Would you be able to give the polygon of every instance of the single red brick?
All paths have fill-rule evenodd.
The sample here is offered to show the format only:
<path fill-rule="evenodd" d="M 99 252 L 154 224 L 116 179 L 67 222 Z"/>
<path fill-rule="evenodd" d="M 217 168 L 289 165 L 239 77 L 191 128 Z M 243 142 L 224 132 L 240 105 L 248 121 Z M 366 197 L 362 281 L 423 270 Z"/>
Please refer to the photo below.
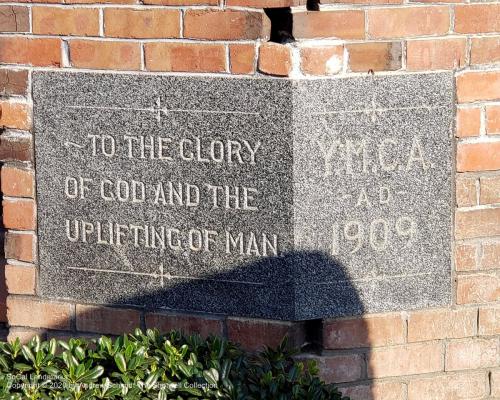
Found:
<path fill-rule="evenodd" d="M 306 4 L 306 0 L 226 0 L 226 6 L 236 6 L 254 8 L 280 8 L 297 6 Z"/>
<path fill-rule="evenodd" d="M 316 361 L 320 372 L 320 378 L 329 384 L 332 383 L 340 383 L 357 381 L 362 379 L 364 375 L 365 364 L 363 355 L 359 354 L 346 354 L 344 355 L 318 356 L 301 356 L 297 357 L 298 361 L 302 362 L 307 365 L 308 362 L 312 360 Z"/>
<path fill-rule="evenodd" d="M 61 329 L 69 329 L 71 318 L 71 305 L 66 303 L 60 303 L 52 302 L 31 298 L 27 298 L 15 296 L 9 296 L 7 299 L 7 315 L 10 326 L 18 326 L 38 328 Z"/>
<path fill-rule="evenodd" d="M 406 386 L 402 382 L 380 381 L 371 381 L 369 385 L 359 385 L 339 388 L 343 395 L 348 397 L 353 400 L 359 399 L 374 400 L 400 400 L 405 398 L 406 394 Z"/>
<path fill-rule="evenodd" d="M 481 269 L 485 270 L 494 269 L 498 269 L 500 262 L 500 242 L 493 242 L 491 243 L 483 243 L 482 248 L 482 252 L 479 263 Z"/>
<path fill-rule="evenodd" d="M 500 15 L 500 4 L 470 4 L 466 5 L 455 6 L 455 32 L 462 33 L 479 33 L 500 32 L 500 20 L 497 15 Z"/>
<path fill-rule="evenodd" d="M 500 235 L 500 208 L 492 208 L 490 209 L 483 209 L 464 211 L 458 210 L 455 215 L 455 237 L 458 239 L 466 239 L 491 236 Z"/>
<path fill-rule="evenodd" d="M 459 103 L 462 103 L 478 101 L 495 100 L 500 99 L 500 71 L 474 71 L 472 72 L 467 72 L 462 74 L 457 77 L 457 95 Z"/>
<path fill-rule="evenodd" d="M 464 137 L 477 136 L 480 134 L 481 120 L 481 109 L 476 107 L 477 108 L 459 108 L 457 111 L 457 130 L 456 137 Z"/>
<path fill-rule="evenodd" d="M 35 66 L 52 66 L 59 67 L 61 64 L 61 40 L 57 38 L 29 38 L 18 36 L 14 37 L 0 37 L 0 62 L 12 64 L 25 64 Z"/>
<path fill-rule="evenodd" d="M 37 34 L 58 35 L 98 36 L 99 32 L 99 13 L 98 9 L 84 8 L 71 8 L 49 7 L 32 7 L 33 33 Z"/>
<path fill-rule="evenodd" d="M 5 5 L 0 5 L 0 32 L 29 32 L 30 28 L 29 21 L 29 11 L 28 7 L 15 6 Z"/>
<path fill-rule="evenodd" d="M 383 71 L 392 71 L 401 69 L 402 65 L 402 46 L 400 42 L 370 42 L 368 43 L 357 43 L 346 45 L 349 56 L 349 69 L 354 72 Z"/>
<path fill-rule="evenodd" d="M 500 134 L 500 106 L 487 106 L 486 109 L 486 130 L 487 134 Z"/>
<path fill-rule="evenodd" d="M 365 35 L 365 13 L 361 10 L 340 10 L 336 11 L 320 11 L 299 12 L 293 14 L 293 36 L 298 39 L 327 38 L 354 39 L 364 39 Z"/>
<path fill-rule="evenodd" d="M 31 136 L 25 135 L 20 135 L 16 133 L 11 134 L 5 133 L 0 136 L 0 160 L 4 162 L 9 161 L 32 161 L 32 140 Z"/>
<path fill-rule="evenodd" d="M 236 74 L 252 74 L 255 72 L 256 56 L 256 48 L 254 44 L 229 44 L 230 60 L 230 65 L 231 73 Z"/>
<path fill-rule="evenodd" d="M 455 252 L 455 265 L 457 271 L 468 271 L 475 270 L 478 268 L 476 260 L 477 260 L 478 249 L 476 245 L 462 244 L 464 245 L 457 245 Z"/>
<path fill-rule="evenodd" d="M 127 70 L 139 70 L 141 67 L 141 55 L 140 44 L 135 42 L 109 41 L 73 40 L 69 41 L 70 49 L 71 65 L 78 68 L 110 69 Z"/>
<path fill-rule="evenodd" d="M 500 335 L 500 306 L 496 305 L 498 306 L 487 307 L 479 309 L 479 335 Z"/>
<path fill-rule="evenodd" d="M 14 166 L 4 165 L 1 169 L 1 190 L 4 195 L 16 197 L 34 197 L 34 171 L 23 168 L 19 168 Z"/>
<path fill-rule="evenodd" d="M 480 182 L 480 204 L 489 204 L 500 203 L 500 176 L 494 176 L 492 177 L 481 177 Z"/>
<path fill-rule="evenodd" d="M 340 320 L 326 320 L 323 324 L 323 345 L 325 349 L 341 349 L 363 347 L 371 347 L 391 345 L 404 343 L 405 339 L 405 324 L 400 314 L 388 314 L 386 315 L 369 316 L 364 318 L 352 318 Z"/>
<path fill-rule="evenodd" d="M 459 172 L 496 170 L 500 169 L 500 142 L 493 142 L 489 143 L 459 143 L 457 147 L 457 169 Z"/>
<path fill-rule="evenodd" d="M 433 7 L 385 8 L 367 10 L 368 20 L 368 35 L 372 38 L 397 38 L 430 35 L 443 35 L 447 34 L 450 26 L 449 8 L 445 6 Z"/>
<path fill-rule="evenodd" d="M 93 332 L 105 334 L 113 334 L 120 335 L 124 333 L 131 332 L 136 328 L 140 327 L 140 323 L 141 313 L 137 310 L 85 305 L 78 305 L 76 307 L 76 326 L 77 330 L 87 332 Z"/>
<path fill-rule="evenodd" d="M 457 279 L 457 304 L 476 304 L 500 301 L 500 278 L 495 275 L 480 274 L 482 275 L 475 275 L 459 276 Z"/>
<path fill-rule="evenodd" d="M 145 318 L 147 328 L 156 328 L 162 332 L 168 332 L 172 330 L 179 330 L 187 334 L 198 334 L 204 337 L 211 335 L 223 336 L 223 320 L 219 318 L 211 318 L 200 316 L 188 315 L 151 313 L 151 314 L 147 314 Z"/>
<path fill-rule="evenodd" d="M 239 40 L 244 39 L 248 40 L 263 39 L 268 39 L 270 35 L 270 22 L 266 15 L 261 12 L 233 10 L 228 9 L 224 10 L 207 9 L 200 10 L 188 9 L 184 15 L 184 26 L 183 35 L 187 38 L 218 40 Z"/>
<path fill-rule="evenodd" d="M 389 347 L 374 349 L 370 352 L 368 359 L 369 359 L 368 377 L 373 378 L 378 378 L 394 376 L 412 375 L 443 371 L 443 345 L 439 342 L 428 342 L 426 343 L 418 343 L 401 346 Z"/>
<path fill-rule="evenodd" d="M 343 67 L 344 51 L 344 47 L 341 45 L 331 45 L 327 46 L 319 46 L 303 47 L 300 49 L 301 65 L 301 69 L 304 74 L 311 75 L 332 75 L 341 72 Z"/>
<path fill-rule="evenodd" d="M 262 44 L 259 48 L 258 68 L 260 72 L 271 75 L 282 76 L 288 76 L 292 70 L 292 55 L 291 50 L 288 46 L 280 44 L 267 42 L 269 43 Z"/>
<path fill-rule="evenodd" d="M 466 207 L 473 206 L 478 204 L 477 191 L 477 179 L 472 177 L 460 177 L 456 179 L 456 199 L 458 207 Z"/>
<path fill-rule="evenodd" d="M 219 44 L 182 43 L 146 43 L 145 47 L 146 69 L 150 71 L 194 72 L 226 72 L 226 60 L 225 45 Z"/>
<path fill-rule="evenodd" d="M 16 266 L 8 264 L 5 267 L 5 276 L 8 294 L 19 294 L 34 295 L 36 286 L 36 268 L 33 266 Z"/>
<path fill-rule="evenodd" d="M 472 38 L 471 45 L 471 64 L 485 64 L 496 63 L 500 62 L 500 37 L 496 36 L 497 37 L 486 37 Z"/>
<path fill-rule="evenodd" d="M 29 130 L 31 127 L 31 117 L 30 119 L 31 112 L 29 106 L 25 102 L 11 101 L 0 101 L 0 127 L 5 127 L 23 130 Z"/>
<path fill-rule="evenodd" d="M 121 8 L 106 8 L 104 11 L 104 18 L 105 36 L 124 38 L 176 38 L 180 37 L 180 10 L 158 9 L 160 8 L 142 10 Z"/>
<path fill-rule="evenodd" d="M 20 261 L 29 262 L 33 262 L 35 259 L 35 235 L 31 233 L 20 233 L 10 231 L 6 233 L 5 240 L 5 257 L 9 259 L 15 259 Z"/>
<path fill-rule="evenodd" d="M 260 350 L 265 346 L 277 347 L 286 335 L 289 340 L 289 344 L 293 347 L 298 347 L 303 344 L 304 336 L 303 325 L 299 323 L 286 322 L 266 320 L 227 318 L 227 332 L 229 340 L 241 344 L 243 348 L 252 351 Z"/>
<path fill-rule="evenodd" d="M 441 375 L 437 376 L 411 379 L 408 385 L 408 400 L 434 399 L 449 400 L 482 398 L 488 395 L 488 385 L 487 374 L 483 371 L 477 372 Z"/>
<path fill-rule="evenodd" d="M 216 6 L 219 4 L 219 0 L 144 0 L 144 4 L 164 5 L 169 6 L 182 6 L 203 5 L 211 5 Z"/>
<path fill-rule="evenodd" d="M 475 338 L 473 339 L 469 339 L 452 341 L 447 344 L 445 366 L 446 364 L 446 371 L 451 371 L 471 369 L 475 369 L 493 367 L 498 365 L 498 359 L 500 355 L 500 347 L 497 339 L 481 339 Z"/>
<path fill-rule="evenodd" d="M 466 50 L 466 38 L 462 39 L 421 40 L 412 40 L 407 42 L 407 69 L 416 71 L 421 70 L 452 69 L 460 68 L 465 64 Z"/>
<path fill-rule="evenodd" d="M 25 95 L 27 91 L 28 79 L 28 71 L 18 70 L 4 69 L 0 69 L 0 96 L 21 95 Z"/>
<path fill-rule="evenodd" d="M 35 202 L 30 199 L 4 199 L 2 203 L 3 205 L 3 223 L 4 227 L 13 229 L 24 230 L 34 230 L 36 227 L 35 206 Z"/>
<path fill-rule="evenodd" d="M 419 311 L 410 313 L 408 321 L 408 342 L 416 342 L 440 339 L 471 337 L 475 335 L 477 328 L 477 309 L 445 310 L 431 310 Z"/>

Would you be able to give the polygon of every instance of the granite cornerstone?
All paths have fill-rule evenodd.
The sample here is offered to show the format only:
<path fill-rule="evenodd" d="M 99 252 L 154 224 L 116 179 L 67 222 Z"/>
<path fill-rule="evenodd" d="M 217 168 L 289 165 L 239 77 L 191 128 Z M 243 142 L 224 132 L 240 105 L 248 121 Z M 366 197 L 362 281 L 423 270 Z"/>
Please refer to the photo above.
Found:
<path fill-rule="evenodd" d="M 36 177 L 37 181 L 40 293 L 43 297 L 106 304 L 130 304 L 150 307 L 293 320 L 298 320 L 444 305 L 451 303 L 451 263 L 454 90 L 452 73 L 435 73 L 308 80 L 127 75 L 123 74 L 34 72 L 33 83 Z"/>

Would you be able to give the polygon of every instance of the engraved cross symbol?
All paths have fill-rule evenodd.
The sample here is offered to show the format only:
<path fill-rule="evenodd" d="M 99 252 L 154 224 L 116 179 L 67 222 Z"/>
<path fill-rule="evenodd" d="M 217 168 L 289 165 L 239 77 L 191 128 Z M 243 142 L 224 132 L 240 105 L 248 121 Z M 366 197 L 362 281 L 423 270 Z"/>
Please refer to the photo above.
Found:
<path fill-rule="evenodd" d="M 153 105 L 153 110 L 156 114 L 156 119 L 158 123 L 161 123 L 161 118 L 162 112 L 166 111 L 161 107 L 161 100 L 159 96 L 156 101 L 156 103 L 154 107 Z"/>
<path fill-rule="evenodd" d="M 377 105 L 375 99 L 375 92 L 373 91 L 371 103 L 371 108 L 370 108 L 366 110 L 366 114 L 371 116 L 371 120 L 372 122 L 376 122 L 377 120 L 377 111 L 378 113 Z"/>

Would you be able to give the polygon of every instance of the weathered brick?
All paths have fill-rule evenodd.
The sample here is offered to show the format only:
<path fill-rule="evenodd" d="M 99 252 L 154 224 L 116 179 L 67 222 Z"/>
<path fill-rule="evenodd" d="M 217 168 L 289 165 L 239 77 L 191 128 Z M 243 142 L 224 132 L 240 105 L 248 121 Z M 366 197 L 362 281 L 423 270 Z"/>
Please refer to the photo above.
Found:
<path fill-rule="evenodd" d="M 447 34 L 450 25 L 449 12 L 449 8 L 444 6 L 437 6 L 435 7 L 388 8 L 376 9 L 370 9 L 367 11 L 368 19 L 368 34 L 370 38 L 389 38 L 410 37 L 428 35 Z"/>
<path fill-rule="evenodd" d="M 23 64 L 37 66 L 52 66 L 59 67 L 61 64 L 61 40 L 57 38 L 29 38 L 19 36 L 15 37 L 0 37 L 0 63 Z"/>
<path fill-rule="evenodd" d="M 477 195 L 477 190 L 476 185 L 477 179 L 469 177 L 460 177 L 456 179 L 456 201 L 458 207 L 466 207 L 476 205 L 478 204 Z"/>
<path fill-rule="evenodd" d="M 0 135 L 0 161 L 32 161 L 32 140 L 31 136 L 13 133 L 11 134 L 4 134 Z"/>
<path fill-rule="evenodd" d="M 184 25 L 183 36 L 187 38 L 218 40 L 238 40 L 245 39 L 249 40 L 262 39 L 267 39 L 270 35 L 270 21 L 264 13 L 260 12 L 232 10 L 209 10 L 187 10 L 184 15 Z"/>
<path fill-rule="evenodd" d="M 120 8 L 106 8 L 104 11 L 104 29 L 105 36 L 124 38 L 176 38 L 180 37 L 180 10 L 158 9 L 159 8 L 143 10 Z"/>
<path fill-rule="evenodd" d="M 28 343 L 32 338 L 38 335 L 43 341 L 46 336 L 45 330 L 35 329 L 29 329 L 21 327 L 10 327 L 9 332 L 7 339 L 9 342 L 13 341 L 18 337 L 20 341 L 23 345 L 24 344 Z"/>
<path fill-rule="evenodd" d="M 7 299 L 7 315 L 10 326 L 20 326 L 38 328 L 61 329 L 70 329 L 71 308 L 70 304 L 50 302 L 32 298 L 24 298 L 16 296 L 9 296 Z"/>
<path fill-rule="evenodd" d="M 480 204 L 487 204 L 500 203 L 500 176 L 493 177 L 480 177 Z"/>
<path fill-rule="evenodd" d="M 23 130 L 27 130 L 31 128 L 31 124 L 30 111 L 29 106 L 25 102 L 9 101 L 0 101 L 0 127 L 6 127 L 10 128 Z"/>
<path fill-rule="evenodd" d="M 164 5 L 173 6 L 182 6 L 203 5 L 211 5 L 216 6 L 219 4 L 219 0 L 144 0 L 144 4 Z"/>
<path fill-rule="evenodd" d="M 442 39 L 440 40 L 411 40 L 407 42 L 407 69 L 415 71 L 422 70 L 451 69 L 460 68 L 465 64 L 466 50 L 466 39 Z"/>
<path fill-rule="evenodd" d="M 467 72 L 462 74 L 457 77 L 457 96 L 459 103 L 462 103 L 478 101 L 495 100 L 500 99 L 500 71 L 475 71 L 473 72 Z"/>
<path fill-rule="evenodd" d="M 476 270 L 477 268 L 476 262 L 478 249 L 476 245 L 463 244 L 465 245 L 457 245 L 455 251 L 455 265 L 457 271 L 467 271 Z"/>
<path fill-rule="evenodd" d="M 90 8 L 71 8 L 49 7 L 32 7 L 33 31 L 35 34 L 58 35 L 98 36 L 99 32 L 99 10 Z"/>
<path fill-rule="evenodd" d="M 236 318 L 227 318 L 227 333 L 229 340 L 241 344 L 243 348 L 252 351 L 261 350 L 265 346 L 278 346 L 284 337 L 288 336 L 289 344 L 294 347 L 299 347 L 303 344 L 304 338 L 303 325 L 299 323 L 286 322 L 267 320 L 248 319 Z"/>
<path fill-rule="evenodd" d="M 402 47 L 401 42 L 372 42 L 368 43 L 358 43 L 346 45 L 349 57 L 349 69 L 354 72 L 383 71 L 391 71 L 401 69 L 402 63 Z"/>
<path fill-rule="evenodd" d="M 498 339 L 482 339 L 477 338 L 465 340 L 452 341 L 447 344 L 445 365 L 447 371 L 474 369 L 493 367 L 498 365 L 498 358 L 500 354 L 499 349 L 499 343 Z"/>
<path fill-rule="evenodd" d="M 35 259 L 35 235 L 31 233 L 27 233 L 7 232 L 5 236 L 5 257 L 9 259 L 13 259 L 26 262 L 33 262 Z"/>
<path fill-rule="evenodd" d="M 141 313 L 136 310 L 97 306 L 85 305 L 76 305 L 76 327 L 79 331 L 100 333 L 105 334 L 114 334 L 119 335 L 127 332 L 131 332 L 136 328 L 140 327 L 140 321 Z"/>
<path fill-rule="evenodd" d="M 33 266 L 18 266 L 7 264 L 5 267 L 5 277 L 7 288 L 8 294 L 20 294 L 33 295 L 35 294 L 36 280 L 36 268 Z"/>
<path fill-rule="evenodd" d="M 219 318 L 211 318 L 202 316 L 198 316 L 174 314 L 151 313 L 146 315 L 145 319 L 146 323 L 146 328 L 156 328 L 162 332 L 168 332 L 172 330 L 179 330 L 184 332 L 187 334 L 198 334 L 204 337 L 211 335 L 217 335 L 222 336 L 223 332 L 223 320 Z"/>
<path fill-rule="evenodd" d="M 226 6 L 235 6 L 257 8 L 275 8 L 290 7 L 294 6 L 303 5 L 306 3 L 306 0 L 226 0 Z"/>
<path fill-rule="evenodd" d="M 226 72 L 225 46 L 221 44 L 183 43 L 146 43 L 145 47 L 146 69 L 150 71 L 192 72 Z"/>
<path fill-rule="evenodd" d="M 457 147 L 457 171 L 462 172 L 496 170 L 500 169 L 500 142 L 493 142 L 489 143 L 459 143 Z"/>
<path fill-rule="evenodd" d="M 28 197 L 32 198 L 34 195 L 34 171 L 9 165 L 4 165 L 1 169 L 1 190 L 4 195 L 16 197 Z"/>
<path fill-rule="evenodd" d="M 139 0 L 64 0 L 65 5 L 66 4 L 126 4 L 131 4 L 131 5 L 135 4 L 139 4 Z M 42 1 L 53 2 L 58 2 L 61 0 L 44 0 Z"/>
<path fill-rule="evenodd" d="M 327 349 L 341 349 L 363 347 L 371 347 L 391 345 L 404 343 L 405 339 L 405 324 L 400 314 L 388 314 L 387 315 L 373 316 L 362 318 L 356 318 L 340 320 L 326 320 L 323 324 L 323 346 Z"/>
<path fill-rule="evenodd" d="M 71 66 L 79 68 L 111 69 L 124 70 L 139 70 L 141 66 L 141 57 L 140 44 L 133 42 L 111 41 L 70 40 L 70 48 Z"/>
<path fill-rule="evenodd" d="M 486 37 L 472 38 L 471 43 L 471 64 L 481 64 L 500 63 L 500 37 L 496 36 L 497 37 Z"/>
<path fill-rule="evenodd" d="M 457 111 L 457 116 L 456 137 L 464 137 L 477 136 L 480 134 L 481 120 L 481 108 L 459 108 Z"/>
<path fill-rule="evenodd" d="M 28 7 L 16 6 L 4 5 L 0 5 L 0 32 L 29 32 L 30 28 L 29 23 L 29 11 Z"/>
<path fill-rule="evenodd" d="M 500 106 L 490 106 L 486 107 L 486 130 L 487 134 L 500 134 Z"/>
<path fill-rule="evenodd" d="M 35 202 L 30 199 L 5 199 L 2 201 L 3 209 L 3 223 L 4 227 L 13 229 L 24 230 L 34 230 L 36 227 L 35 206 Z"/>
<path fill-rule="evenodd" d="M 374 349 L 368 355 L 369 364 L 368 373 L 368 377 L 373 378 L 421 374 L 442 371 L 443 369 L 443 347 L 441 343 L 432 342 L 430 343 L 419 343 L 393 347 Z"/>
<path fill-rule="evenodd" d="M 434 399 L 438 400 L 464 400 L 481 399 L 488 395 L 488 385 L 487 374 L 483 371 L 478 372 L 440 375 L 427 378 L 418 378 L 410 380 L 408 386 L 408 400 Z"/>
<path fill-rule="evenodd" d="M 365 362 L 362 354 L 348 354 L 344 355 L 320 356 L 301 356 L 297 357 L 298 360 L 306 364 L 312 360 L 316 361 L 320 372 L 319 374 L 321 379 L 328 383 L 336 383 L 351 382 L 360 380 L 364 377 Z"/>
<path fill-rule="evenodd" d="M 482 274 L 481 275 L 461 276 L 457 277 L 457 304 L 473 304 L 494 302 L 500 300 L 500 278 L 493 274 L 490 275 Z"/>
<path fill-rule="evenodd" d="M 500 397 L 500 370 L 495 370 L 491 372 L 491 395 L 495 398 Z"/>
<path fill-rule="evenodd" d="M 292 56 L 291 49 L 285 45 L 270 42 L 261 45 L 259 49 L 258 70 L 266 74 L 281 76 L 288 76 L 292 70 Z"/>
<path fill-rule="evenodd" d="M 482 252 L 480 260 L 480 268 L 485 270 L 490 269 L 499 269 L 500 263 L 500 242 L 495 242 L 493 243 L 483 243 L 482 248 Z"/>
<path fill-rule="evenodd" d="M 500 4 L 471 4 L 469 5 L 460 5 L 455 8 L 455 32 L 462 33 L 479 33 L 500 32 L 500 20 L 497 15 L 500 15 Z"/>
<path fill-rule="evenodd" d="M 456 210 L 455 227 L 455 237 L 458 239 L 464 239 L 500 235 L 500 208 L 495 208 L 491 209 L 483 209 L 466 211 Z"/>
<path fill-rule="evenodd" d="M 343 59 L 344 47 L 341 45 L 331 45 L 329 46 L 319 46 L 303 47 L 300 49 L 301 69 L 304 74 L 311 75 L 332 75 L 341 72 L 343 67 Z"/>
<path fill-rule="evenodd" d="M 256 48 L 254 44 L 229 44 L 230 60 L 230 67 L 231 73 L 236 74 L 254 74 L 256 67 Z"/>
<path fill-rule="evenodd" d="M 461 338 L 474 336 L 477 329 L 477 310 L 473 309 L 449 310 L 446 309 L 442 310 L 431 310 L 419 311 L 410 313 L 408 321 L 408 342 L 416 342 L 439 339 L 452 338 Z"/>
<path fill-rule="evenodd" d="M 406 392 L 405 385 L 401 382 L 379 381 L 372 381 L 370 385 L 359 385 L 341 388 L 340 389 L 344 396 L 348 397 L 352 400 L 400 400 L 405 398 Z"/>
<path fill-rule="evenodd" d="M 500 306 L 496 305 L 498 306 L 487 307 L 479 309 L 479 335 L 500 335 Z"/>
<path fill-rule="evenodd" d="M 26 95 L 27 91 L 28 79 L 28 71 L 5 69 L 0 69 L 0 96 L 22 95 Z"/>
<path fill-rule="evenodd" d="M 293 13 L 293 36 L 298 39 L 325 38 L 356 39 L 363 39 L 365 36 L 365 15 L 363 10 L 339 10 L 337 11 L 324 11 L 318 12 L 314 11 Z"/>

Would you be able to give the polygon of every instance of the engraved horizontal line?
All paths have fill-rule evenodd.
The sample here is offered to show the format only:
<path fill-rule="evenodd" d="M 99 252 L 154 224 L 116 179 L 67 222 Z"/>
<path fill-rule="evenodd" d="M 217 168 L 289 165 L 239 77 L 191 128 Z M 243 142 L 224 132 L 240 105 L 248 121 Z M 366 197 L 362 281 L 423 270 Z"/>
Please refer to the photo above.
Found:
<path fill-rule="evenodd" d="M 360 109 L 348 110 L 326 111 L 318 111 L 309 113 L 312 115 L 318 115 L 337 114 L 360 113 L 386 112 L 387 111 L 410 110 L 424 109 L 429 110 L 444 108 L 448 108 L 448 105 L 441 106 L 436 106 L 432 107 L 426 106 L 420 106 L 398 107 L 388 108 Z"/>
<path fill-rule="evenodd" d="M 263 286 L 263 283 L 246 281 L 215 279 L 195 277 L 185 276 L 179 276 L 168 274 L 147 273 L 132 271 L 125 271 L 105 269 L 92 268 L 82 267 L 67 267 L 67 269 L 72 270 L 79 270 L 92 272 L 113 273 L 126 275 L 147 276 L 155 278 L 159 278 L 163 277 L 169 279 L 180 279 L 197 280 L 230 283 L 245 284 L 259 286 Z"/>
<path fill-rule="evenodd" d="M 434 275 L 444 275 L 444 273 L 440 274 L 435 272 L 427 272 L 429 273 L 424 273 L 404 274 L 394 275 L 376 276 L 364 278 L 353 278 L 334 281 L 317 283 L 319 285 L 346 283 L 372 281 L 378 281 L 396 278 L 405 278 L 421 276 Z"/>
<path fill-rule="evenodd" d="M 221 114 L 250 115 L 260 116 L 260 113 L 256 112 L 232 111 L 213 110 L 193 109 L 172 109 L 160 108 L 158 109 L 150 107 L 148 108 L 139 108 L 117 107 L 95 106 L 66 106 L 66 108 L 81 109 L 111 110 L 112 111 L 133 111 L 150 112 L 154 113 L 159 112 L 170 113 L 168 112 L 181 113 L 198 113 Z"/>

